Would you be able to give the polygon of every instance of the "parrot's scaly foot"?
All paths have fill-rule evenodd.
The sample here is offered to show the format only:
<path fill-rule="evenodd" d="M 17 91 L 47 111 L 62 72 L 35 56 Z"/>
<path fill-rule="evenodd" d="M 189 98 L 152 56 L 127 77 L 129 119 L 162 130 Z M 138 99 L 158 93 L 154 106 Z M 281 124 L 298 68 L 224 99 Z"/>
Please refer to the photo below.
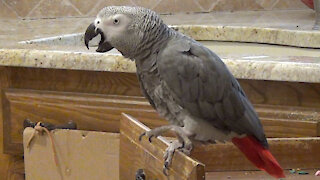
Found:
<path fill-rule="evenodd" d="M 169 165 L 170 167 L 172 160 L 174 154 L 177 149 L 188 155 L 189 155 L 192 149 L 192 145 L 191 141 L 187 142 L 181 142 L 178 140 L 174 140 L 168 147 L 165 152 L 164 157 L 165 161 L 164 159 L 163 173 L 167 176 L 168 176 Z"/>
<path fill-rule="evenodd" d="M 192 149 L 192 143 L 187 134 L 184 132 L 183 127 L 178 126 L 174 125 L 169 125 L 165 126 L 162 126 L 143 133 L 139 136 L 139 141 L 141 141 L 143 136 L 149 137 L 148 138 L 150 143 L 151 141 L 152 143 L 152 138 L 160 136 L 160 135 L 169 130 L 174 131 L 178 138 L 179 139 L 172 142 L 170 144 L 166 150 L 164 156 L 165 161 L 164 162 L 163 172 L 167 177 L 168 175 L 168 169 L 173 157 L 173 155 L 176 149 L 180 150 L 184 153 L 188 155 L 189 155 Z"/>
<path fill-rule="evenodd" d="M 165 161 L 164 159 L 163 173 L 167 176 L 168 176 L 169 164 L 170 166 L 172 161 L 173 155 L 176 149 L 182 148 L 185 145 L 182 143 L 177 140 L 176 140 L 172 142 L 171 143 L 167 148 L 165 151 L 164 157 Z"/>
<path fill-rule="evenodd" d="M 174 125 L 167 125 L 165 126 L 161 126 L 153 129 L 149 131 L 147 131 L 143 133 L 139 136 L 139 140 L 140 142 L 143 136 L 147 136 L 149 140 L 149 142 L 152 142 L 152 138 L 155 137 L 155 138 L 159 136 L 165 132 L 169 130 L 170 130 L 176 133 L 178 137 L 185 141 L 185 139 L 189 139 L 183 131 L 182 127 Z"/>
<path fill-rule="evenodd" d="M 171 125 L 167 126 L 163 126 L 155 128 L 149 131 L 147 131 L 143 133 L 139 136 L 139 141 L 141 141 L 143 136 L 149 137 L 148 138 L 148 139 L 150 143 L 152 142 L 152 138 L 155 137 L 155 138 L 159 136 L 170 129 L 171 127 Z"/>

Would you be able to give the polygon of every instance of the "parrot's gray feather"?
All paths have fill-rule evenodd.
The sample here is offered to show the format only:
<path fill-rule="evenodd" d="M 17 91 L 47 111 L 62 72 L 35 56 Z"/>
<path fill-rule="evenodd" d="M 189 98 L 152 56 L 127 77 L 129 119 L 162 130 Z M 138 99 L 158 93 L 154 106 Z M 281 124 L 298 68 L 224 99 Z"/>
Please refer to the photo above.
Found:
<path fill-rule="evenodd" d="M 184 35 L 169 28 L 154 11 L 139 7 L 109 6 L 100 11 L 95 22 L 88 31 L 91 32 L 93 27 L 98 28 L 105 38 L 105 41 L 118 50 L 126 57 L 136 61 L 137 75 L 144 95 L 161 116 L 165 117 L 170 123 L 184 128 L 185 133 L 189 136 L 201 141 L 224 141 L 243 134 L 252 135 L 258 139 L 264 147 L 268 146 L 261 123 L 251 104 L 237 81 L 228 70 L 226 66 L 217 55 L 199 43 Z M 121 16 L 124 20 L 118 25 L 113 24 L 110 20 L 116 16 Z M 91 35 L 96 35 L 96 33 L 87 33 L 86 40 L 92 39 Z M 97 23 L 101 21 L 105 23 Z"/>
<path fill-rule="evenodd" d="M 142 95 L 143 93 L 144 97 L 146 97 L 146 98 L 149 102 L 151 106 L 155 109 L 156 107 L 152 99 L 147 92 L 145 86 L 144 88 L 143 82 L 142 84 L 139 80 L 140 84 L 139 82 L 142 92 Z"/>
<path fill-rule="evenodd" d="M 214 126 L 226 132 L 234 131 L 239 134 L 253 134 L 266 148 L 268 145 L 260 121 L 251 104 L 240 86 L 236 80 L 228 70 L 225 65 L 218 56 L 208 49 L 197 42 L 185 36 L 178 36 L 170 40 L 165 48 L 159 55 L 158 60 L 158 66 L 161 80 L 165 82 L 176 101 L 181 107 L 185 109 L 194 116 L 205 120 L 209 122 Z"/>

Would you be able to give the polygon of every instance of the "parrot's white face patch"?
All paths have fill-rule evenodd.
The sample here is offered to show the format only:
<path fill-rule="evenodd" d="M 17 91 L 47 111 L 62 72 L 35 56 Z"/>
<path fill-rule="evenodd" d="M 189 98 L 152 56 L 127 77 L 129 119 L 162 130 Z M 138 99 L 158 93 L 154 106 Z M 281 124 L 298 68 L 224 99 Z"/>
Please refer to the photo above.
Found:
<path fill-rule="evenodd" d="M 107 38 L 106 41 L 111 41 L 115 39 L 120 38 L 126 32 L 129 25 L 131 21 L 131 19 L 127 16 L 123 14 L 117 14 L 112 16 L 106 17 L 97 17 L 96 21 L 95 19 L 95 24 L 97 28 L 98 28 L 105 34 Z"/>

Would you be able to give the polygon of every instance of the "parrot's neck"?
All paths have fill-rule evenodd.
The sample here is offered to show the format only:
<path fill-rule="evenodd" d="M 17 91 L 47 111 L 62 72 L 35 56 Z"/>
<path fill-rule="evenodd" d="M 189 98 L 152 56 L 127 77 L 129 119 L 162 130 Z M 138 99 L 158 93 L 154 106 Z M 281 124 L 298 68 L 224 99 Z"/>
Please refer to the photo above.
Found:
<path fill-rule="evenodd" d="M 133 53 L 133 57 L 130 57 L 136 61 L 143 61 L 147 60 L 152 56 L 160 51 L 166 44 L 171 37 L 173 33 L 171 29 L 166 25 L 162 23 L 155 27 L 143 33 L 141 40 L 136 47 L 135 51 Z"/>

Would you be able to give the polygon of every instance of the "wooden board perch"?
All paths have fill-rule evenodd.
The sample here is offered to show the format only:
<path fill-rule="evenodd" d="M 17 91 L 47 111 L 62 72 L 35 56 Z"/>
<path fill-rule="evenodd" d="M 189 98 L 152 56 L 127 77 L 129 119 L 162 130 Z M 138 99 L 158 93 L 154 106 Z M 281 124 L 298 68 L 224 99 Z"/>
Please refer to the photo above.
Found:
<path fill-rule="evenodd" d="M 138 137 L 144 132 L 150 129 L 141 123 L 137 120 L 128 115 L 123 114 L 120 121 L 120 180 L 126 180 L 135 178 L 136 171 L 139 169 L 143 169 L 146 175 L 146 179 L 167 179 L 168 177 L 165 176 L 162 171 L 164 161 L 163 157 L 165 149 L 168 147 L 169 142 L 162 138 L 161 137 L 153 139 L 152 144 L 144 137 L 140 143 Z M 204 165 L 201 163 L 189 157 L 182 153 L 177 151 L 174 156 L 170 169 L 169 174 L 169 179 L 173 179 L 182 180 L 180 179 L 196 180 L 205 179 Z"/>
<path fill-rule="evenodd" d="M 136 171 L 140 168 L 144 169 L 152 178 L 164 178 L 162 173 L 163 159 L 163 155 L 165 148 L 169 145 L 165 138 L 160 137 L 154 140 L 151 144 L 148 141 L 145 137 L 140 143 L 138 138 L 141 133 L 149 129 L 137 120 L 127 115 L 123 115 L 120 124 L 120 179 L 124 179 L 134 177 Z M 228 171 L 244 171 L 257 170 L 232 143 L 218 144 L 204 145 L 198 145 L 194 148 L 190 157 L 188 157 L 179 152 L 175 154 L 172 165 L 171 174 L 172 178 L 185 179 L 191 178 L 195 179 L 199 178 L 202 179 L 203 171 L 207 172 Z M 298 168 L 305 169 L 316 169 L 320 167 L 320 155 L 319 151 L 320 147 L 320 137 L 305 137 L 301 138 L 270 138 L 268 139 L 271 151 L 277 159 L 284 169 Z"/>

